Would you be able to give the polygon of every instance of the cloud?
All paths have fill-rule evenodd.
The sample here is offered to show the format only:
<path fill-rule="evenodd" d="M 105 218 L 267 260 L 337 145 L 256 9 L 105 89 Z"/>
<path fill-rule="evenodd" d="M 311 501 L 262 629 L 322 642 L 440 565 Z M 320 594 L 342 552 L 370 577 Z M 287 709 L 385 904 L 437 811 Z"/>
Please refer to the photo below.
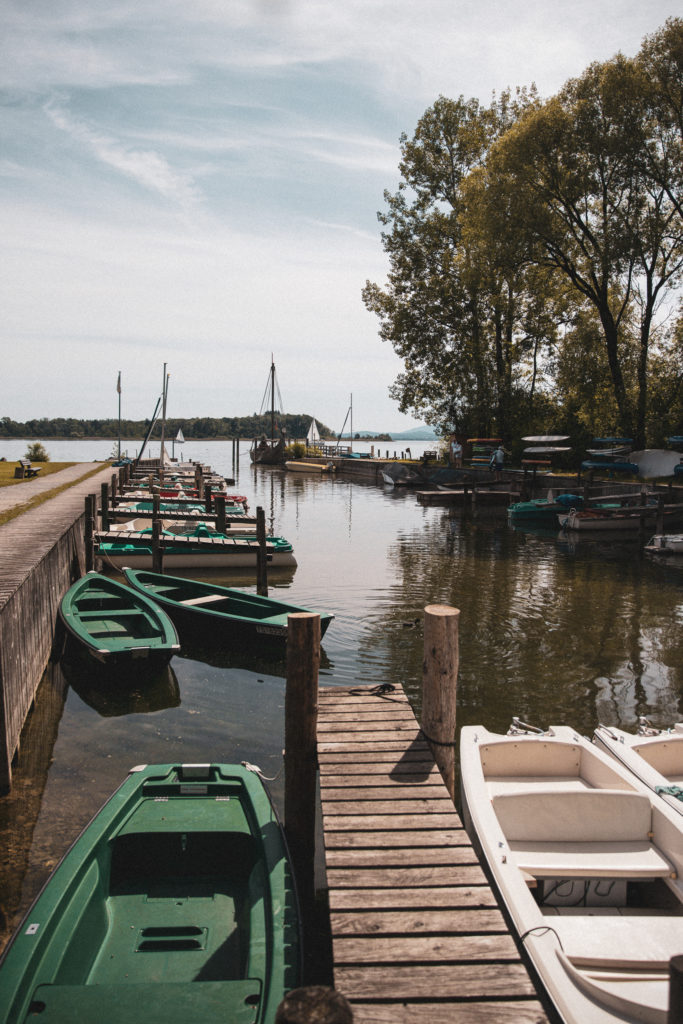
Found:
<path fill-rule="evenodd" d="M 191 178 L 172 169 L 167 160 L 157 152 L 134 149 L 113 138 L 102 133 L 81 119 L 73 118 L 67 110 L 51 101 L 44 108 L 47 115 L 56 128 L 64 132 L 75 142 L 91 153 L 96 159 L 148 189 L 186 209 L 193 207 L 200 201 L 200 193 Z"/>

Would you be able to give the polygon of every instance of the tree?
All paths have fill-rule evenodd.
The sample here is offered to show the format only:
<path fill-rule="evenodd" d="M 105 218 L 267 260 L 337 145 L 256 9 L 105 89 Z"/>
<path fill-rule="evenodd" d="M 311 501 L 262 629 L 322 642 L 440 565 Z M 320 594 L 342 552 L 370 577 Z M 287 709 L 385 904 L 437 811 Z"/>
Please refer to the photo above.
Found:
<path fill-rule="evenodd" d="M 519 263 L 491 232 L 485 232 L 472 214 L 486 198 L 487 182 L 475 172 L 483 170 L 488 148 L 526 106 L 536 101 L 533 95 L 520 90 L 514 101 L 508 92 L 485 109 L 475 100 L 440 98 L 420 119 L 413 140 L 401 135 L 401 181 L 396 194 L 385 193 L 387 210 L 377 216 L 387 229 L 381 236 L 390 265 L 386 288 L 367 281 L 362 295 L 367 308 L 381 319 L 380 336 L 391 343 L 406 365 L 390 390 L 403 412 L 409 410 L 440 427 L 485 434 L 494 427 L 508 433 L 514 387 L 514 369 L 520 355 L 518 329 L 524 280 Z"/>
<path fill-rule="evenodd" d="M 489 159 L 489 171 L 517 191 L 521 200 L 511 212 L 517 230 L 526 238 L 540 265 L 559 273 L 598 316 L 621 430 L 635 438 L 637 447 L 645 444 L 650 344 L 656 315 L 668 293 L 678 284 L 683 266 L 683 224 L 678 201 L 681 169 L 670 161 L 677 137 L 680 148 L 680 128 L 672 111 L 664 142 L 658 112 L 667 104 L 663 91 L 656 92 L 647 81 L 645 58 L 630 61 L 620 55 L 607 63 L 591 65 L 580 78 L 570 81 L 555 98 L 529 110 L 496 142 Z M 681 21 L 667 35 L 668 56 L 674 51 L 670 36 L 680 34 Z M 648 50 L 650 62 L 659 51 L 651 40 Z"/>
<path fill-rule="evenodd" d="M 50 462 L 50 456 L 40 441 L 37 441 L 28 445 L 25 455 L 25 458 L 33 462 Z"/>

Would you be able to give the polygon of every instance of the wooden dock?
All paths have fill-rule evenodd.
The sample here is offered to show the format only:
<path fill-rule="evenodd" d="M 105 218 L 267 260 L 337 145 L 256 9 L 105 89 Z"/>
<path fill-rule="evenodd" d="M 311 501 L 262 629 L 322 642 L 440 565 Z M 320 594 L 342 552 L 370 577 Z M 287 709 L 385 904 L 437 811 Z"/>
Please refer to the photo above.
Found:
<path fill-rule="evenodd" d="M 318 754 L 333 951 L 335 987 L 347 997 L 353 1007 L 355 1024 L 527 1024 L 547 1021 L 546 1015 L 403 690 L 399 685 L 385 694 L 372 687 L 320 688 L 318 706 Z"/>
<path fill-rule="evenodd" d="M 461 488 L 420 491 L 416 491 L 416 498 L 419 504 L 431 506 L 469 505 L 486 506 L 502 506 L 507 507 L 521 498 L 518 491 L 488 489 L 482 488 L 467 488 Z"/>

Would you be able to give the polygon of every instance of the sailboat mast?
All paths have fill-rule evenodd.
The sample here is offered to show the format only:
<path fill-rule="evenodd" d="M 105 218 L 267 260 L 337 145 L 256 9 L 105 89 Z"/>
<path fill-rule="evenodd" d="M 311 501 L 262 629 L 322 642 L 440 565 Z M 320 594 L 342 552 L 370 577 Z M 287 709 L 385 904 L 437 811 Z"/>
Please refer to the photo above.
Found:
<path fill-rule="evenodd" d="M 351 392 L 350 399 L 350 450 L 353 451 L 353 397 Z"/>
<path fill-rule="evenodd" d="M 271 439 L 274 439 L 274 417 L 275 413 L 274 404 L 275 369 L 273 356 L 271 353 L 271 435 Z"/>

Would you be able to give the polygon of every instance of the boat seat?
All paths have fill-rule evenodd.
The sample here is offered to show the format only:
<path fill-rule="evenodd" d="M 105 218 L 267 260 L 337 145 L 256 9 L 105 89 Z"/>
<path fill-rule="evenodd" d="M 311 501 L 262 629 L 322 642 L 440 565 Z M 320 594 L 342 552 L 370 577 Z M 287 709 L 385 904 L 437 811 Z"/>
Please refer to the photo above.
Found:
<path fill-rule="evenodd" d="M 517 866 L 535 877 L 614 877 L 637 878 L 676 877 L 675 868 L 651 841 L 652 809 L 648 795 L 621 790 L 609 790 L 523 789 L 516 792 L 504 792 L 493 796 L 492 804 Z"/>
<path fill-rule="evenodd" d="M 186 606 L 197 606 L 214 602 L 225 599 L 225 595 L 217 594 L 206 594 L 194 598 L 190 598 L 179 601 L 179 604 Z"/>

